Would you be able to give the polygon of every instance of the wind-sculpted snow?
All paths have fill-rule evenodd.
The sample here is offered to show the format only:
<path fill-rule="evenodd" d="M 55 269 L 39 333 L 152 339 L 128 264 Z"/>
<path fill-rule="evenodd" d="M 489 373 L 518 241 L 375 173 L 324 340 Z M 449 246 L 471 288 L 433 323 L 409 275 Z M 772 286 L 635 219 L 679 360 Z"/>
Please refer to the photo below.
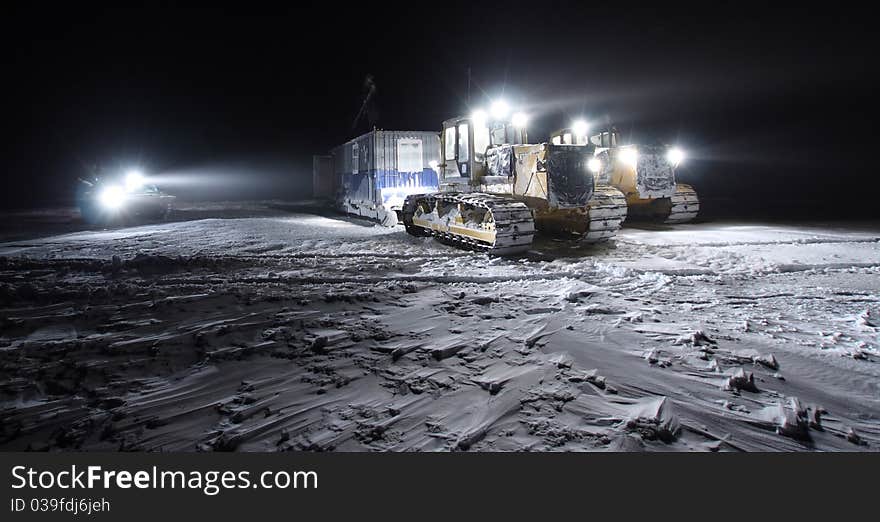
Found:
<path fill-rule="evenodd" d="M 544 237 L 520 258 L 492 258 L 350 219 L 253 207 L 254 216 L 221 219 L 222 206 L 194 210 L 214 213 L 205 219 L 24 239 L 0 244 L 0 448 L 12 450 L 244 450 L 642 451 L 876 450 L 880 445 L 880 230 L 822 227 L 686 225 L 658 230 L 624 229 L 617 244 L 584 247 Z"/>

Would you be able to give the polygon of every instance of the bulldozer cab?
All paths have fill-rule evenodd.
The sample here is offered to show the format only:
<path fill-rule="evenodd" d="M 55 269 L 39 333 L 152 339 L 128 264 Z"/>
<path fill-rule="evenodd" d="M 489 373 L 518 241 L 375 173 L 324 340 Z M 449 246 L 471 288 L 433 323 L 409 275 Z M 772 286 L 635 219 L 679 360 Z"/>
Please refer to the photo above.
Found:
<path fill-rule="evenodd" d="M 599 148 L 613 148 L 618 147 L 621 143 L 619 132 L 614 127 L 594 135 L 589 138 L 590 143 Z"/>
<path fill-rule="evenodd" d="M 507 144 L 526 144 L 527 137 L 525 129 L 516 127 L 509 122 L 489 121 L 481 118 L 467 117 L 459 117 L 444 121 L 440 137 L 441 147 L 441 160 L 439 168 L 443 185 L 472 185 L 485 173 L 486 152 L 490 147 Z"/>
<path fill-rule="evenodd" d="M 551 143 L 555 145 L 587 145 L 588 141 L 587 136 L 575 134 L 571 128 L 567 128 L 555 132 L 551 134 Z"/>
<path fill-rule="evenodd" d="M 490 138 L 490 146 L 507 145 L 516 145 L 528 143 L 527 134 L 525 128 L 515 126 L 511 123 L 505 122 L 494 122 L 489 126 L 491 127 Z"/>
<path fill-rule="evenodd" d="M 440 168 L 442 178 L 449 183 L 469 184 L 469 180 L 479 173 L 475 172 L 482 162 L 490 141 L 489 129 L 484 123 L 480 124 L 467 117 L 460 117 L 444 121 L 440 138 L 441 146 L 441 157 Z"/>
<path fill-rule="evenodd" d="M 619 132 L 615 129 L 606 130 L 592 136 L 580 135 L 576 134 L 570 127 L 551 133 L 551 143 L 555 145 L 592 145 L 597 148 L 604 149 L 617 147 L 620 143 Z"/>

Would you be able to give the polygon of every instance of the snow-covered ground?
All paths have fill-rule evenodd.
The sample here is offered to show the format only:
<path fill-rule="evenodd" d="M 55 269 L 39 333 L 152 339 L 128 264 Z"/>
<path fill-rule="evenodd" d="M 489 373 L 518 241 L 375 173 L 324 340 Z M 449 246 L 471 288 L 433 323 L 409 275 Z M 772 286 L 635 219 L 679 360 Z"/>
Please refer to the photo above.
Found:
<path fill-rule="evenodd" d="M 614 244 L 586 247 L 542 237 L 526 257 L 498 258 L 462 251 L 389 229 L 292 205 L 193 205 L 178 215 L 191 220 L 95 231 L 76 229 L 58 236 L 16 229 L 0 247 L 0 448 L 115 450 L 489 450 L 877 450 L 880 442 L 880 226 L 813 225 L 808 227 L 718 223 L 626 228 Z"/>

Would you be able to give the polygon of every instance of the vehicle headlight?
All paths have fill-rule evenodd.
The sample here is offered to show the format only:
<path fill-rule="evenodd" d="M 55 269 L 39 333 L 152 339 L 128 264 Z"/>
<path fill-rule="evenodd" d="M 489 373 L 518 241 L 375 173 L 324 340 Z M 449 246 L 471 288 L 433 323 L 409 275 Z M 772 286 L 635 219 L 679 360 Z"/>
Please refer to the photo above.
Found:
<path fill-rule="evenodd" d="M 476 109 L 478 110 L 473 111 L 471 115 L 471 119 L 475 126 L 479 127 L 485 125 L 488 119 L 488 115 L 485 111 L 481 109 Z"/>
<path fill-rule="evenodd" d="M 503 100 L 497 100 L 491 104 L 490 109 L 490 114 L 494 120 L 502 120 L 506 119 L 510 111 L 509 105 Z"/>
<path fill-rule="evenodd" d="M 141 171 L 133 169 L 126 172 L 124 181 L 125 189 L 126 191 L 131 192 L 141 189 L 145 185 L 146 181 Z"/>
<path fill-rule="evenodd" d="M 620 149 L 619 156 L 623 162 L 632 167 L 636 167 L 638 160 L 638 153 L 637 149 L 632 147 Z"/>
<path fill-rule="evenodd" d="M 126 197 L 126 191 L 121 186 L 113 185 L 111 186 L 105 187 L 98 193 L 98 202 L 105 208 L 111 210 L 119 209 L 125 203 Z"/>
<path fill-rule="evenodd" d="M 684 159 L 685 155 L 683 150 L 677 147 L 673 147 L 667 151 L 667 155 L 666 156 L 667 160 L 673 167 L 677 167 Z"/>
<path fill-rule="evenodd" d="M 594 158 L 589 159 L 587 165 L 589 170 L 594 173 L 599 173 L 602 168 L 602 163 L 599 159 L 594 157 Z"/>

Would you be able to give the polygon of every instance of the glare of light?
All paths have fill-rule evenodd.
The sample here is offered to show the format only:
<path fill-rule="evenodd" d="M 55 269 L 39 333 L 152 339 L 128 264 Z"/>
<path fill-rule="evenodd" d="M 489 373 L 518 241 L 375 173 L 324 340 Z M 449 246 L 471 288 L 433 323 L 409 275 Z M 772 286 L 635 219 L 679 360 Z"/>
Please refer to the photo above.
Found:
<path fill-rule="evenodd" d="M 439 166 L 439 164 L 436 160 L 433 160 L 429 161 L 429 167 L 434 170 L 437 170 Z"/>
<path fill-rule="evenodd" d="M 574 122 L 572 126 L 572 131 L 573 129 L 575 135 L 579 137 L 586 136 L 589 129 L 589 127 L 586 121 L 582 119 L 579 119 Z"/>
<path fill-rule="evenodd" d="M 145 178 L 143 174 L 140 170 L 136 169 L 131 169 L 126 172 L 124 182 L 125 186 L 125 190 L 129 192 L 135 191 L 142 188 L 145 184 Z"/>
<path fill-rule="evenodd" d="M 481 109 L 478 109 L 472 112 L 471 119 L 476 126 L 481 126 L 485 124 L 487 120 L 487 115 L 485 111 Z"/>
<path fill-rule="evenodd" d="M 518 112 L 513 114 L 512 118 L 512 122 L 513 126 L 519 128 L 523 128 L 527 126 L 528 120 L 528 116 L 522 112 Z"/>
<path fill-rule="evenodd" d="M 594 157 L 594 158 L 589 159 L 587 164 L 588 168 L 591 172 L 596 173 L 600 172 L 602 168 L 602 163 L 599 159 Z"/>
<path fill-rule="evenodd" d="M 114 210 L 118 209 L 124 205 L 126 198 L 126 192 L 123 187 L 116 185 L 113 185 L 102 188 L 98 195 L 98 200 L 103 207 L 110 210 Z"/>
<path fill-rule="evenodd" d="M 685 158 L 685 154 L 683 150 L 677 147 L 673 147 L 668 150 L 666 156 L 667 160 L 673 167 L 677 167 Z"/>
<path fill-rule="evenodd" d="M 636 148 L 632 147 L 628 147 L 620 150 L 619 155 L 620 159 L 626 164 L 632 167 L 636 166 L 638 162 L 638 152 Z"/>
<path fill-rule="evenodd" d="M 415 185 L 411 186 L 385 187 L 380 190 L 384 208 L 389 212 L 397 209 L 401 209 L 408 195 L 429 193 L 437 190 L 437 186 L 428 186 Z"/>
<path fill-rule="evenodd" d="M 490 107 L 490 114 L 494 120 L 503 120 L 509 115 L 510 109 L 507 103 L 503 100 L 495 100 Z"/>

